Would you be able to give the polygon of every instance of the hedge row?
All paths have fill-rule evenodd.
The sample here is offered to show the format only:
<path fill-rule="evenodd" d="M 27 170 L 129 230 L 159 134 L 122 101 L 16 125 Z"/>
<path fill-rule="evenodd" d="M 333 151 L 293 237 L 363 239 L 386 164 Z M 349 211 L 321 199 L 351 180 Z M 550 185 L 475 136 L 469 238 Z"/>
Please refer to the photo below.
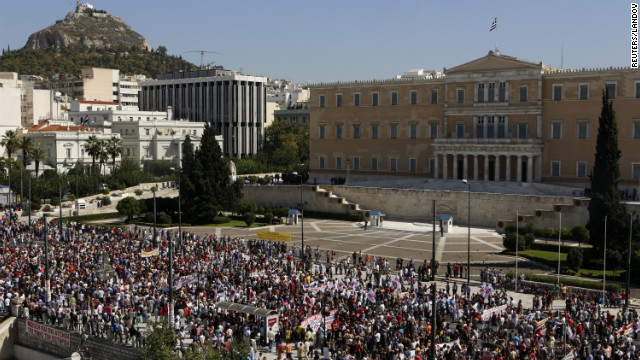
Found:
<path fill-rule="evenodd" d="M 121 218 L 123 216 L 117 212 L 110 212 L 108 213 L 103 213 L 91 214 L 76 216 L 63 216 L 64 221 L 77 221 L 82 222 L 107 219 Z M 57 224 L 59 217 L 52 220 Z"/>
<path fill-rule="evenodd" d="M 569 278 L 562 278 L 561 283 L 569 286 L 597 290 L 602 290 L 602 283 L 593 281 L 584 280 Z M 527 281 L 539 282 L 543 283 L 556 284 L 558 280 L 556 276 L 533 274 L 529 274 L 525 273 L 524 276 Z M 607 291 L 612 291 L 619 292 L 622 288 L 620 284 L 614 283 L 607 283 L 605 287 Z M 509 272 L 505 275 L 512 278 L 515 277 L 515 272 Z"/>

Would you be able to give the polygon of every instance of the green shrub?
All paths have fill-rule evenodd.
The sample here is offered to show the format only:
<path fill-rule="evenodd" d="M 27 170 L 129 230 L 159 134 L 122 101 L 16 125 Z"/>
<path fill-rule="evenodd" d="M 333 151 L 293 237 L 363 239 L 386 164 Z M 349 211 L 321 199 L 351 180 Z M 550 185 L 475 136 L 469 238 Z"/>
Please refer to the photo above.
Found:
<path fill-rule="evenodd" d="M 510 225 L 505 227 L 505 234 L 510 233 L 515 233 L 516 231 L 516 226 L 514 225 Z"/>
<path fill-rule="evenodd" d="M 59 206 L 60 204 L 60 198 L 56 196 L 54 197 L 52 197 L 51 200 L 50 204 L 53 206 Z"/>
<path fill-rule="evenodd" d="M 136 196 L 141 196 L 143 194 L 143 190 L 139 189 L 136 189 L 134 193 L 135 193 Z"/>
<path fill-rule="evenodd" d="M 562 227 L 561 230 L 561 235 L 562 233 L 561 240 L 572 240 L 572 236 L 571 232 L 568 228 L 564 227 Z M 557 236 L 557 233 L 556 234 Z"/>
<path fill-rule="evenodd" d="M 516 234 L 515 232 L 511 232 L 506 234 L 503 236 L 503 245 L 507 250 L 511 251 L 515 251 L 516 247 Z M 525 248 L 525 240 L 523 236 L 522 235 L 518 235 L 518 242 L 519 246 L 518 249 L 520 250 L 524 250 Z"/>
<path fill-rule="evenodd" d="M 74 194 L 70 194 L 72 195 L 69 195 L 69 200 L 67 201 L 74 202 L 75 202 L 77 198 L 76 197 Z"/>
<path fill-rule="evenodd" d="M 530 222 L 528 223 L 527 223 L 523 229 L 522 234 L 524 235 L 529 234 L 533 234 L 535 235 L 536 228 L 534 224 L 535 223 Z"/>
<path fill-rule="evenodd" d="M 266 212 L 264 215 L 264 219 L 267 224 L 271 224 L 273 221 L 273 214 L 270 212 Z"/>
<path fill-rule="evenodd" d="M 578 241 L 581 243 L 588 243 L 590 239 L 590 233 L 588 229 L 583 225 L 575 225 L 571 230 L 571 237 L 574 241 Z"/>
<path fill-rule="evenodd" d="M 119 190 L 122 191 L 126 190 L 127 186 L 124 184 L 119 184 L 118 187 Z"/>
<path fill-rule="evenodd" d="M 537 229 L 536 234 L 537 237 L 542 238 L 547 238 L 551 239 L 553 238 L 557 238 L 556 232 L 554 228 L 550 227 L 544 227 Z"/>
<path fill-rule="evenodd" d="M 273 224 L 281 224 L 283 223 L 283 219 L 281 218 L 274 218 L 272 221 Z"/>
<path fill-rule="evenodd" d="M 163 213 L 159 215 L 157 219 L 157 222 L 163 224 L 170 224 L 172 223 L 172 219 L 171 216 L 165 213 Z"/>
<path fill-rule="evenodd" d="M 524 234 L 525 246 L 529 250 L 535 241 L 535 234 L 531 232 Z"/>
<path fill-rule="evenodd" d="M 153 213 L 152 212 L 148 212 L 144 214 L 144 221 L 148 223 L 153 223 L 154 219 Z"/>
<path fill-rule="evenodd" d="M 104 189 L 102 193 L 104 194 L 102 195 L 107 195 L 111 192 L 110 191 L 109 189 Z"/>
<path fill-rule="evenodd" d="M 247 227 L 251 227 L 251 225 L 255 222 L 256 218 L 256 217 L 255 213 L 251 212 L 246 212 L 243 217 L 243 221 L 247 224 Z"/>
<path fill-rule="evenodd" d="M 583 260 L 583 250 L 579 248 L 575 247 L 574 247 L 569 250 L 569 251 L 567 255 L 567 262 L 569 269 L 573 270 L 577 272 L 581 268 Z"/>
<path fill-rule="evenodd" d="M 105 196 L 100 199 L 100 200 L 103 206 L 107 206 L 111 205 L 112 202 L 110 197 L 109 196 Z"/>
<path fill-rule="evenodd" d="M 33 197 L 30 204 L 31 206 L 31 210 L 34 211 L 39 211 L 42 206 L 42 202 L 40 198 L 38 197 Z"/>
<path fill-rule="evenodd" d="M 63 217 L 64 221 L 70 220 L 71 221 L 77 221 L 81 222 L 86 221 L 90 221 L 108 219 L 120 218 L 121 214 L 117 212 L 111 212 L 107 213 L 102 213 L 83 215 L 79 216 Z"/>
<path fill-rule="evenodd" d="M 221 216 L 217 216 L 212 220 L 212 224 L 213 224 L 219 225 L 228 223 L 232 220 L 228 217 Z"/>
<path fill-rule="evenodd" d="M 557 252 L 558 251 L 558 247 L 557 243 L 555 244 L 548 244 L 541 242 L 538 241 L 533 243 L 530 248 L 534 250 L 538 250 L 549 251 Z M 564 253 L 568 253 L 569 250 L 574 247 L 563 245 L 560 248 L 560 252 Z"/>

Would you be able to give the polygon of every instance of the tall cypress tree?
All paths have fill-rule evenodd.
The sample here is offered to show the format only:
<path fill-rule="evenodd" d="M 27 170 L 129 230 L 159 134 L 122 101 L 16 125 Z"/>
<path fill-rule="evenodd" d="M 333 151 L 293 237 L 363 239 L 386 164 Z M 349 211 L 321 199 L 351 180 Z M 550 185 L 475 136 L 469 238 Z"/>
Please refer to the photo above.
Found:
<path fill-rule="evenodd" d="M 591 200 L 589 204 L 589 220 L 588 227 L 592 244 L 598 248 L 603 250 L 604 242 L 604 217 L 608 217 L 607 230 L 608 246 L 618 250 L 626 250 L 628 225 L 628 215 L 626 207 L 621 201 L 619 188 L 620 176 L 619 162 L 621 155 L 621 151 L 618 146 L 618 129 L 612 102 L 609 98 L 606 88 L 603 92 L 601 114 L 599 118 L 599 125 L 594 166 L 590 176 L 591 184 Z"/>
<path fill-rule="evenodd" d="M 210 223 L 220 211 L 232 208 L 234 202 L 240 200 L 239 187 L 232 187 L 230 183 L 230 171 L 228 162 L 222 157 L 222 153 L 215 136 L 215 129 L 210 124 L 206 123 L 199 147 L 192 156 L 193 161 L 189 164 L 187 153 L 183 154 L 183 172 L 188 178 L 188 182 L 184 192 L 185 213 L 193 223 Z"/>

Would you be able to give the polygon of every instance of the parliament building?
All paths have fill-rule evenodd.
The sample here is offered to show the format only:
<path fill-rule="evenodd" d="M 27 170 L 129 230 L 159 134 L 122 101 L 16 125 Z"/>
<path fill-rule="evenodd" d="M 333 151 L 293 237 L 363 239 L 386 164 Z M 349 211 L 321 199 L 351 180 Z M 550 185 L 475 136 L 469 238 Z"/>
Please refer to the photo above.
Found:
<path fill-rule="evenodd" d="M 638 185 L 640 180 L 640 71 L 627 68 L 610 68 L 570 70 L 555 68 L 490 51 L 486 56 L 440 72 L 415 72 L 389 80 L 324 83 L 311 86 L 310 107 L 310 177 L 328 183 L 332 177 L 349 177 L 353 180 L 370 180 L 403 177 L 432 179 L 567 183 L 588 183 L 594 160 L 603 91 L 607 89 L 615 111 L 619 130 L 619 146 L 622 152 L 620 167 L 623 186 Z"/>

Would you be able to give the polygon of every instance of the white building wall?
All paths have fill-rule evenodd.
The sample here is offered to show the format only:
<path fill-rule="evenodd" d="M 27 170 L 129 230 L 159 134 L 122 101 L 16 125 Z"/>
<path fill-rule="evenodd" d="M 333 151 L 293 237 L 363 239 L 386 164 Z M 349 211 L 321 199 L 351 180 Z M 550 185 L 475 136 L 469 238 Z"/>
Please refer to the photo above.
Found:
<path fill-rule="evenodd" d="M 5 134 L 7 130 L 17 130 L 21 125 L 21 89 L 19 88 L 0 87 L 0 136 Z"/>

